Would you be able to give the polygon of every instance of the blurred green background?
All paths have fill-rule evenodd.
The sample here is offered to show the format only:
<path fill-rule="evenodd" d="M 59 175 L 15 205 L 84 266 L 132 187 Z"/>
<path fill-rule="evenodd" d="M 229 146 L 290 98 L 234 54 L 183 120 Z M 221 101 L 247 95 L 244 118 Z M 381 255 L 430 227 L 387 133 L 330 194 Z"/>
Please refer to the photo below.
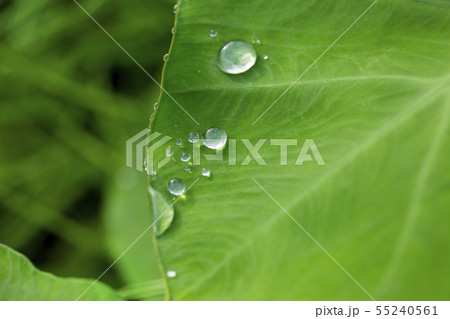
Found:
<path fill-rule="evenodd" d="M 97 278 L 150 223 L 145 174 L 125 166 L 125 141 L 148 126 L 153 106 L 159 94 L 159 87 L 71 0 L 0 0 L 0 180 L 0 241 L 26 255 L 40 269 L 61 276 Z M 128 1 L 106 0 L 79 0 L 80 4 L 153 76 L 159 81 L 163 64 L 162 56 L 168 51 L 174 17 L 173 2 L 158 0 L 132 0 Z M 161 299 L 163 291 L 159 272 L 155 261 L 150 231 L 101 280 L 116 288 L 121 288 L 130 299 Z"/>

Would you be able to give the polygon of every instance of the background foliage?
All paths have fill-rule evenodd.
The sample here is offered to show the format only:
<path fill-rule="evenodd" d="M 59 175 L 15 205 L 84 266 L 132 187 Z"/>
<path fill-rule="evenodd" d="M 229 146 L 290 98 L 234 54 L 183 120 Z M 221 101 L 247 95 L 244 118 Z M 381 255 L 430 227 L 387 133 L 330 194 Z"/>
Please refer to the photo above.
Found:
<path fill-rule="evenodd" d="M 61 276 L 96 278 L 150 223 L 146 189 L 146 175 L 125 167 L 125 140 L 147 127 L 160 89 L 70 0 L 0 0 L 0 242 L 26 255 L 39 269 Z M 158 0 L 146 1 L 142 0 L 124 1 L 91 0 L 80 2 L 156 79 L 160 78 L 164 55 L 169 47 L 173 22 L 173 3 Z M 154 261 L 150 232 L 114 267 L 101 280 L 116 288 L 125 288 L 124 293 L 130 298 L 162 298 L 160 290 L 145 289 L 147 281 L 158 287 L 159 272 Z"/>

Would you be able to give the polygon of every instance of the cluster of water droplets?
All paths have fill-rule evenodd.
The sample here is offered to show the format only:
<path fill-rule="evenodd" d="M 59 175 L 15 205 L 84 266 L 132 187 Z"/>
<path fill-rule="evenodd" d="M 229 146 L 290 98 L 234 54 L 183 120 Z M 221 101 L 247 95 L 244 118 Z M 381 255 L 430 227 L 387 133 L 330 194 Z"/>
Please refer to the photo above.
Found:
<path fill-rule="evenodd" d="M 262 41 L 258 38 L 254 38 L 250 43 L 243 40 L 237 40 L 231 41 L 222 46 L 217 57 L 217 65 L 219 69 L 228 74 L 241 74 L 251 69 L 256 63 L 258 56 L 254 46 L 260 46 Z M 195 144 L 200 141 L 205 146 L 210 149 L 216 150 L 220 150 L 225 147 L 227 140 L 227 134 L 222 128 L 210 128 L 200 136 L 197 132 L 192 132 L 188 135 L 187 139 L 190 143 Z M 168 182 L 167 187 L 168 191 L 173 195 L 182 196 L 186 190 L 186 186 L 182 180 L 178 178 L 173 178 Z M 187 172 L 191 172 L 191 165 L 189 162 L 191 159 L 191 154 L 183 152 L 180 158 L 181 161 L 187 164 L 183 169 Z M 211 177 L 211 171 L 207 168 L 202 168 L 201 175 L 205 177 Z M 168 270 L 165 275 L 169 278 L 175 278 L 178 274 L 173 270 Z M 211 29 L 208 34 L 212 38 L 216 38 L 218 34 L 217 30 Z M 172 157 L 174 153 L 170 147 L 166 149 L 166 157 Z M 175 145 L 182 147 L 182 139 L 178 138 Z M 173 8 L 174 14 L 179 10 L 178 3 Z M 263 60 L 268 60 L 269 56 L 266 54 L 262 56 Z M 166 61 L 169 54 L 165 54 L 162 60 Z M 156 109 L 158 103 L 155 103 L 154 108 Z M 174 33 L 174 27 L 170 32 Z M 198 73 L 202 72 L 198 69 Z M 177 123 L 173 126 L 177 127 Z"/>
<path fill-rule="evenodd" d="M 201 141 L 203 145 L 210 149 L 219 150 L 223 149 L 225 147 L 227 140 L 227 134 L 223 129 L 219 128 L 211 128 L 204 132 L 201 138 Z M 185 191 L 185 184 L 181 179 L 177 178 L 173 178 L 167 183 L 167 188 L 170 193 L 174 195 L 179 196 L 183 195 Z M 200 141 L 200 135 L 196 132 L 191 132 L 187 138 L 190 143 L 195 144 Z M 180 160 L 185 163 L 188 163 L 191 159 L 191 154 L 184 151 L 181 155 Z M 201 175 L 205 177 L 210 177 L 211 173 L 210 169 L 206 168 L 202 168 Z M 169 146 L 166 150 L 166 157 L 173 157 L 173 151 Z M 184 167 L 184 171 L 190 172 L 191 168 L 190 164 Z M 182 139 L 177 139 L 176 144 L 180 146 L 182 143 Z"/>

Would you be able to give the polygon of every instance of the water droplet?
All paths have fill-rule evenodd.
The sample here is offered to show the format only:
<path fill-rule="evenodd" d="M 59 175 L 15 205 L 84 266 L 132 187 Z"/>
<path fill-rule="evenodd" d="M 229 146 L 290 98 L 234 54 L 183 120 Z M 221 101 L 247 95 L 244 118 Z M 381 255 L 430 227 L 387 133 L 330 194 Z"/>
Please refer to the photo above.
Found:
<path fill-rule="evenodd" d="M 147 167 L 147 159 L 144 159 L 143 164 L 144 169 L 146 172 L 148 168 Z"/>
<path fill-rule="evenodd" d="M 175 31 L 174 26 L 171 30 L 171 33 L 174 34 L 174 29 Z"/>
<path fill-rule="evenodd" d="M 178 8 L 178 4 L 175 4 L 173 8 L 174 13 L 176 13 Z"/>
<path fill-rule="evenodd" d="M 178 127 L 178 124 L 176 123 L 174 123 L 174 127 Z"/>
<path fill-rule="evenodd" d="M 171 179 L 168 183 L 167 187 L 170 193 L 174 195 L 181 195 L 184 193 L 185 189 L 185 185 L 183 181 L 177 178 Z"/>
<path fill-rule="evenodd" d="M 163 56 L 163 61 L 166 61 L 168 56 L 168 53 Z"/>
<path fill-rule="evenodd" d="M 215 30 L 210 30 L 210 37 L 215 38 L 217 35 L 217 31 Z"/>
<path fill-rule="evenodd" d="M 155 236 L 159 236 L 163 234 L 170 226 L 172 222 L 174 215 L 174 210 L 173 206 L 165 196 L 149 186 L 149 192 L 152 199 L 152 210 L 154 225 Z"/>
<path fill-rule="evenodd" d="M 177 274 L 176 272 L 172 270 L 168 270 L 166 273 L 166 276 L 169 278 L 174 278 L 178 275 Z"/>
<path fill-rule="evenodd" d="M 202 175 L 206 177 L 209 177 L 211 173 L 209 169 L 205 168 L 203 168 L 202 171 Z"/>
<path fill-rule="evenodd" d="M 181 145 L 182 144 L 182 140 L 181 139 L 177 139 L 176 141 L 176 145 Z"/>
<path fill-rule="evenodd" d="M 198 70 L 198 74 L 199 73 L 202 71 Z"/>
<path fill-rule="evenodd" d="M 256 51 L 251 44 L 245 41 L 231 41 L 223 47 L 220 51 L 218 56 L 217 63 L 218 67 L 224 72 L 230 74 L 239 74 L 244 72 L 248 70 L 255 64 L 257 57 Z"/>
<path fill-rule="evenodd" d="M 253 44 L 257 44 L 260 45 L 261 43 L 260 39 L 258 38 L 256 38 L 253 40 L 252 41 Z"/>
<path fill-rule="evenodd" d="M 205 132 L 202 137 L 202 141 L 205 146 L 211 149 L 215 149 L 218 150 L 223 149 L 227 141 L 227 135 L 225 131 L 223 129 L 219 128 L 211 128 Z"/>
<path fill-rule="evenodd" d="M 154 107 L 154 109 L 156 109 L 158 104 L 158 102 L 155 102 Z"/>
<path fill-rule="evenodd" d="M 181 156 L 181 160 L 184 162 L 186 162 L 190 160 L 191 159 L 191 155 L 188 153 L 183 153 Z"/>
<path fill-rule="evenodd" d="M 155 176 L 157 174 L 155 170 L 153 170 L 150 174 L 151 176 Z"/>
<path fill-rule="evenodd" d="M 172 157 L 173 156 L 173 152 L 169 146 L 166 150 L 166 156 L 168 157 Z"/>
<path fill-rule="evenodd" d="M 185 171 L 190 171 L 191 168 L 188 166 L 186 166 L 185 169 Z"/>
<path fill-rule="evenodd" d="M 269 58 L 268 55 L 264 55 L 263 58 L 265 60 L 267 60 Z"/>
<path fill-rule="evenodd" d="M 199 139 L 199 136 L 197 132 L 191 132 L 188 137 L 188 141 L 192 143 L 196 143 Z"/>

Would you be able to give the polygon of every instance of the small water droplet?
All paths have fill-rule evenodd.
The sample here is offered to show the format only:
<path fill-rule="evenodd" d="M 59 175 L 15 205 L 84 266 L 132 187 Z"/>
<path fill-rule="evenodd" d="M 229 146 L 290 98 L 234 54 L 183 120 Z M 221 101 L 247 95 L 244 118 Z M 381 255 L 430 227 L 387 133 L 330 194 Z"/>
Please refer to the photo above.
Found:
<path fill-rule="evenodd" d="M 184 162 L 186 162 L 190 160 L 191 159 L 191 155 L 188 153 L 183 153 L 181 156 L 181 160 Z"/>
<path fill-rule="evenodd" d="M 163 56 L 163 61 L 166 61 L 168 57 L 168 53 Z"/>
<path fill-rule="evenodd" d="M 263 58 L 264 60 L 268 60 L 269 56 L 268 58 L 268 55 L 264 55 Z"/>
<path fill-rule="evenodd" d="M 211 149 L 214 149 L 219 150 L 225 147 L 225 145 L 227 141 L 227 135 L 225 131 L 223 129 L 219 128 L 211 128 L 205 132 L 202 137 L 202 141 L 205 146 Z"/>
<path fill-rule="evenodd" d="M 178 127 L 178 124 L 176 123 L 174 123 L 174 127 Z"/>
<path fill-rule="evenodd" d="M 217 35 L 217 31 L 212 29 L 211 31 L 210 29 L 210 37 L 215 38 Z"/>
<path fill-rule="evenodd" d="M 185 171 L 190 171 L 191 168 L 188 166 L 186 166 L 185 169 Z"/>
<path fill-rule="evenodd" d="M 158 104 L 158 102 L 155 102 L 154 107 L 154 109 L 156 109 Z"/>
<path fill-rule="evenodd" d="M 181 139 L 177 139 L 176 141 L 176 145 L 178 145 L 178 146 L 182 144 L 182 140 Z"/>
<path fill-rule="evenodd" d="M 244 72 L 248 70 L 256 63 L 257 55 L 255 50 L 251 44 L 245 41 L 231 41 L 224 46 L 220 51 L 217 60 L 217 64 L 220 69 L 224 72 L 230 74 L 239 74 Z"/>
<path fill-rule="evenodd" d="M 173 156 L 173 152 L 171 148 L 170 147 L 166 149 L 166 156 L 168 157 L 172 157 Z"/>
<path fill-rule="evenodd" d="M 147 167 L 147 159 L 144 159 L 143 164 L 144 169 L 147 173 L 148 168 Z"/>
<path fill-rule="evenodd" d="M 175 31 L 174 26 L 171 30 L 171 33 L 174 34 L 174 29 Z"/>
<path fill-rule="evenodd" d="M 173 8 L 174 13 L 176 13 L 178 8 L 178 4 L 175 4 Z"/>
<path fill-rule="evenodd" d="M 203 168 L 202 171 L 202 175 L 206 177 L 209 177 L 211 173 L 209 169 L 205 168 Z"/>
<path fill-rule="evenodd" d="M 171 179 L 168 183 L 167 187 L 170 193 L 174 195 L 181 195 L 184 193 L 185 189 L 185 185 L 183 181 L 177 178 Z"/>
<path fill-rule="evenodd" d="M 197 132 L 191 132 L 188 137 L 188 141 L 192 143 L 196 143 L 199 139 L 199 136 Z"/>
<path fill-rule="evenodd" d="M 166 276 L 169 278 L 174 278 L 178 275 L 177 274 L 176 272 L 172 270 L 168 270 L 166 273 Z"/>
<path fill-rule="evenodd" d="M 154 169 L 150 174 L 151 176 L 155 176 L 157 173 Z"/>
<path fill-rule="evenodd" d="M 260 45 L 261 43 L 260 39 L 258 38 L 256 38 L 253 40 L 252 41 L 253 44 L 257 44 Z"/>
<path fill-rule="evenodd" d="M 202 71 L 198 70 L 198 74 L 199 73 Z"/>
<path fill-rule="evenodd" d="M 170 226 L 172 222 L 174 215 L 174 211 L 173 204 L 170 203 L 168 198 L 159 192 L 149 186 L 149 192 L 152 199 L 152 213 L 153 215 L 155 236 L 159 236 L 163 234 Z"/>

